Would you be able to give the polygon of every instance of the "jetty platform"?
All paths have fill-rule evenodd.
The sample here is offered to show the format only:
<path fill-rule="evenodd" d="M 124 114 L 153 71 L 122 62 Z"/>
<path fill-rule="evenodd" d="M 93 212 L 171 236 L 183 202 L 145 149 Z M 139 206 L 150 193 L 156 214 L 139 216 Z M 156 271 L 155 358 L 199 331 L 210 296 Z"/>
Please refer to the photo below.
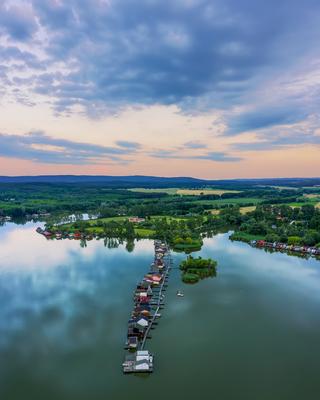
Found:
<path fill-rule="evenodd" d="M 122 367 L 124 373 L 149 373 L 153 372 L 153 364 L 154 356 L 150 351 L 145 349 L 147 339 L 151 338 L 150 332 L 158 323 L 157 319 L 161 317 L 160 311 L 164 305 L 165 293 L 172 264 L 172 260 L 169 247 L 165 242 L 155 241 L 154 244 L 155 251 L 154 260 L 150 267 L 150 270 L 138 284 L 134 292 L 134 307 L 130 318 L 128 324 L 127 338 L 125 348 L 127 350 Z"/>

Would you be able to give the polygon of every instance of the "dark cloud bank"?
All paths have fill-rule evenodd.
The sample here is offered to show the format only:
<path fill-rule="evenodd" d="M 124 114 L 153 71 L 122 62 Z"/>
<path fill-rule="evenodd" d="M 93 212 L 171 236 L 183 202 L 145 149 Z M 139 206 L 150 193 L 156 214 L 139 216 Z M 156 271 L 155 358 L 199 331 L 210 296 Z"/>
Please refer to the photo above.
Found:
<path fill-rule="evenodd" d="M 47 135 L 42 132 L 32 132 L 24 136 L 18 135 L 12 135 L 0 134 L 0 156 L 30 160 L 42 163 L 69 164 L 89 164 L 103 162 L 114 162 L 124 164 L 129 162 L 126 156 L 134 154 L 139 145 L 136 143 L 118 141 L 114 147 L 108 146 L 103 146 L 86 143 L 77 142 L 64 139 L 57 139 Z"/>
<path fill-rule="evenodd" d="M 161 0 L 72 0 L 57 2 L 53 0 L 27 0 L 16 5 L 6 0 L 0 4 L 0 34 L 8 44 L 0 46 L 0 78 L 2 85 L 17 92 L 17 100 L 32 105 L 19 93 L 21 86 L 33 93 L 48 95 L 55 110 L 62 113 L 75 105 L 81 105 L 91 117 L 130 105 L 177 104 L 185 111 L 219 109 L 226 113 L 227 136 L 234 136 L 246 131 L 256 131 L 265 141 L 266 129 L 297 123 L 309 117 L 319 103 L 319 97 L 305 99 L 281 97 L 281 90 L 267 106 L 262 99 L 257 100 L 256 87 L 270 81 L 276 75 L 286 75 L 286 71 L 299 62 L 317 57 L 320 38 L 320 2 L 315 0 L 254 0 L 174 0 L 169 2 Z M 139 144 L 119 140 L 115 148 L 104 148 L 100 150 L 110 157 L 117 157 L 121 151 L 128 152 L 139 149 Z M 202 155 L 194 158 L 220 161 L 236 161 L 240 158 L 209 150 Z M 305 136 L 305 143 L 318 143 L 313 132 L 293 132 L 292 143 L 302 143 Z M 88 159 L 94 154 L 99 155 L 99 148 L 86 145 L 86 155 L 69 154 L 75 163 L 79 157 Z M 234 105 L 250 104 L 250 110 L 239 115 L 227 114 Z M 284 131 L 279 143 L 271 130 L 270 149 L 286 140 Z M 18 150 L 28 146 L 28 138 L 21 141 L 13 137 Z M 200 142 L 194 141 L 185 146 L 190 149 L 205 149 Z M 34 72 L 26 79 L 14 73 L 23 70 Z M 10 156 L 11 146 L 7 138 L 0 136 Z M 251 144 L 251 150 L 258 149 L 261 144 Z M 29 50 L 22 50 L 21 44 L 29 46 Z M 30 156 L 40 156 L 34 149 Z M 287 131 L 287 141 L 290 141 L 291 133 Z M 63 70 L 58 68 L 59 63 L 64 65 Z M 235 149 L 243 150 L 240 143 Z M 8 68 L 9 61 L 14 67 Z M 43 40 L 44 33 L 48 40 Z"/>

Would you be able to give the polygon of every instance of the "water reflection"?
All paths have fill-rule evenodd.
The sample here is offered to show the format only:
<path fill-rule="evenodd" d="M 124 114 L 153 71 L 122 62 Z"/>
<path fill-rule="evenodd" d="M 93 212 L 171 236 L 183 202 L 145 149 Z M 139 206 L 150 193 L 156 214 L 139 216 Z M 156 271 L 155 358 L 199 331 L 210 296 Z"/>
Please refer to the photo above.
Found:
<path fill-rule="evenodd" d="M 148 399 L 151 392 L 154 400 L 163 398 L 163 381 L 177 398 L 193 399 L 201 393 L 211 393 L 213 378 L 215 395 L 225 399 L 289 399 L 311 398 L 320 388 L 318 383 L 320 318 L 319 312 L 320 292 L 320 263 L 313 259 L 307 260 L 278 253 L 271 254 L 238 242 L 229 242 L 227 233 L 204 239 L 204 247 L 193 256 L 212 257 L 218 261 L 218 278 L 204 280 L 195 285 L 185 285 L 181 282 L 179 270 L 172 270 L 163 317 L 149 345 L 156 354 L 156 371 L 152 377 L 141 379 L 123 377 L 120 367 L 127 320 L 131 310 L 133 288 L 147 270 L 153 255 L 152 242 L 145 240 L 127 243 L 115 241 L 88 241 L 81 248 L 80 241 L 64 240 L 46 240 L 35 232 L 35 224 L 29 223 L 21 226 L 8 224 L 0 228 L 0 398 L 13 400 L 22 398 L 43 399 L 119 399 L 134 398 L 138 392 L 141 400 Z M 174 255 L 176 266 L 185 256 L 180 253 Z M 177 289 L 183 289 L 184 298 L 176 298 Z M 312 388 L 302 393 L 299 387 Z"/>
<path fill-rule="evenodd" d="M 227 235 L 223 234 L 219 234 L 211 239 L 205 239 L 203 251 L 199 252 L 203 257 L 211 256 L 216 257 L 219 261 L 219 272 L 221 267 L 228 263 L 230 266 L 223 270 L 225 274 L 235 274 L 241 276 L 245 276 L 247 280 L 257 282 L 257 280 L 270 281 L 275 285 L 285 285 L 288 289 L 303 292 L 310 297 L 314 297 L 319 298 L 320 292 L 320 262 L 314 258 L 307 259 L 286 254 L 279 252 L 266 252 L 263 250 L 251 247 L 245 243 L 237 242 L 230 242 Z"/>
<path fill-rule="evenodd" d="M 127 282 L 136 272 L 126 270 L 133 260 L 129 260 L 129 255 L 123 245 L 117 251 L 109 249 L 107 254 L 102 242 L 90 242 L 87 247 L 82 248 L 77 241 L 47 241 L 41 236 L 35 233 L 35 228 L 33 224 L 28 224 L 22 228 L 11 225 L 6 226 L 6 230 L 1 232 L 0 251 L 0 301 L 2 305 L 0 309 L 0 340 L 7 342 L 12 332 L 33 331 L 37 326 L 37 332 L 42 331 L 45 337 L 53 337 L 56 341 L 58 336 L 64 337 L 63 344 L 70 345 L 76 338 L 82 342 L 90 337 L 95 326 L 92 316 L 100 306 L 99 302 L 111 304 L 121 302 L 121 296 L 117 296 L 121 289 L 123 276 L 128 276 Z M 139 255 L 132 265 L 142 258 L 151 258 L 152 250 L 152 245 L 141 241 L 137 244 Z M 69 330 L 72 337 L 67 342 L 65 329 Z M 120 263 L 119 267 L 114 271 L 113 266 Z M 105 290 L 103 297 L 100 296 L 103 289 Z M 136 282 L 134 277 L 131 282 Z"/>

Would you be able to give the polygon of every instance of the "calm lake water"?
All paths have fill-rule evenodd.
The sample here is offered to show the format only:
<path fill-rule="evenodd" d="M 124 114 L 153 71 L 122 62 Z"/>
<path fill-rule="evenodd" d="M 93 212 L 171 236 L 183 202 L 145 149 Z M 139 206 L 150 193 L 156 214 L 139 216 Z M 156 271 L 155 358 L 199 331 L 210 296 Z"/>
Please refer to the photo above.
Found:
<path fill-rule="evenodd" d="M 78 241 L 47 241 L 35 232 L 35 225 L 31 223 L 23 226 L 8 224 L 0 229 L 0 400 L 62 400 L 175 399 L 214 398 L 225 400 L 275 400 L 316 399 L 320 390 L 320 262 L 312 259 L 307 260 L 278 253 L 270 254 L 241 243 L 230 242 L 226 233 L 206 240 L 200 255 L 218 260 L 218 276 L 191 286 L 181 283 L 179 270 L 172 270 L 163 316 L 146 347 L 155 353 L 155 372 L 149 376 L 123 376 L 121 368 L 127 321 L 132 307 L 132 290 L 147 270 L 153 256 L 153 242 L 144 240 L 136 243 L 134 251 L 130 253 L 122 246 L 114 250 L 104 247 L 103 241 L 91 241 L 86 248 L 81 248 Z M 175 297 L 176 289 L 183 289 L 185 298 Z M 184 257 L 180 254 L 174 254 L 175 265 Z"/>

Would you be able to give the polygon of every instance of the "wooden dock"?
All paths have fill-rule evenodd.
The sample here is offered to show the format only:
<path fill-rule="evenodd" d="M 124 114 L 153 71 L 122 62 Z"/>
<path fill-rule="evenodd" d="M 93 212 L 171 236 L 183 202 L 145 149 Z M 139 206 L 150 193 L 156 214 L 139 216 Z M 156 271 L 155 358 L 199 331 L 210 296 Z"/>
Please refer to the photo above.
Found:
<path fill-rule="evenodd" d="M 158 323 L 157 319 L 162 315 L 158 311 L 164 308 L 164 304 L 165 292 L 168 285 L 169 274 L 172 268 L 172 260 L 168 244 L 159 241 L 155 241 L 155 252 L 154 261 L 151 265 L 151 269 L 134 291 L 134 296 L 135 308 L 132 314 L 132 318 L 129 322 L 127 343 L 125 348 L 128 349 L 125 359 L 122 365 L 124 373 L 149 373 L 153 372 L 153 363 L 154 355 L 145 349 L 146 341 L 151 338 L 150 331 L 155 328 Z M 140 326 L 136 327 L 134 320 Z"/>
<path fill-rule="evenodd" d="M 160 309 L 161 305 L 165 304 L 161 301 L 161 297 L 165 282 L 165 279 L 168 275 L 170 271 L 171 267 L 171 258 L 169 254 L 170 261 L 169 259 L 169 264 L 165 270 L 164 278 L 163 279 L 158 296 L 158 300 L 156 304 L 156 308 L 153 315 L 151 321 L 150 319 L 149 325 L 145 333 L 145 335 L 141 343 L 140 348 L 142 350 L 143 350 L 147 339 L 148 334 L 157 317 L 156 316 L 158 313 Z"/>

